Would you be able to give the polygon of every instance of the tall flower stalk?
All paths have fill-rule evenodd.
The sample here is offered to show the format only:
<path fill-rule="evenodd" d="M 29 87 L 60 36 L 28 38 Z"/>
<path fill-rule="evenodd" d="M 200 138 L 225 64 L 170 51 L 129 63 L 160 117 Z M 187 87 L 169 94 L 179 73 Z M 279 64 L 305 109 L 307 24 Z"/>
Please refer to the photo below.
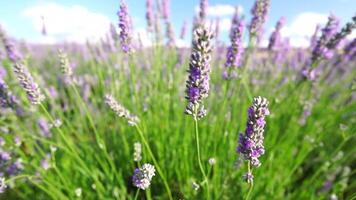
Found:
<path fill-rule="evenodd" d="M 208 29 L 201 27 L 195 30 L 193 35 L 192 50 L 188 71 L 189 75 L 188 79 L 186 83 L 186 99 L 188 100 L 188 104 L 186 108 L 186 114 L 193 116 L 195 124 L 195 135 L 197 152 L 198 164 L 207 186 L 207 194 L 208 200 L 210 195 L 209 188 L 208 179 L 206 175 L 205 171 L 201 162 L 200 150 L 199 137 L 198 120 L 206 115 L 206 111 L 203 105 L 203 100 L 208 97 L 209 89 L 209 82 L 210 64 L 212 48 L 211 41 L 213 37 L 212 33 Z"/>
<path fill-rule="evenodd" d="M 252 167 L 259 167 L 261 164 L 259 157 L 264 154 L 265 151 L 263 143 L 264 139 L 264 129 L 266 124 L 265 117 L 270 114 L 268 107 L 269 103 L 267 99 L 259 96 L 253 99 L 253 104 L 248 110 L 248 118 L 246 126 L 245 133 L 240 133 L 239 138 L 239 143 L 237 149 L 237 153 L 241 156 L 242 160 L 247 161 L 248 167 L 248 172 L 242 177 L 246 182 L 250 184 L 250 189 L 247 195 L 247 199 L 249 199 L 249 196 L 252 190 L 253 184 L 253 180 Z"/>
<path fill-rule="evenodd" d="M 121 44 L 121 47 L 124 53 L 131 53 L 133 50 L 131 42 L 132 38 L 132 30 L 131 24 L 130 17 L 128 13 L 128 8 L 126 2 L 123 0 L 121 0 L 119 12 L 117 14 L 119 18 L 119 30 L 120 28 L 119 36 Z"/>
<path fill-rule="evenodd" d="M 167 180 L 160 167 L 151 149 L 149 144 L 144 136 L 143 132 L 139 126 L 139 118 L 134 115 L 130 114 L 130 112 L 124 107 L 115 100 L 113 96 L 109 95 L 105 95 L 105 100 L 106 104 L 110 107 L 110 109 L 114 111 L 118 117 L 123 118 L 128 121 L 129 124 L 135 127 L 142 141 L 142 142 L 145 146 L 154 164 L 154 165 L 157 169 L 158 174 L 160 175 L 164 184 L 166 190 L 170 199 L 172 200 L 172 194 L 168 184 Z M 141 187 L 137 184 L 136 184 L 134 180 L 135 187 L 136 186 L 142 189 L 147 187 Z"/>

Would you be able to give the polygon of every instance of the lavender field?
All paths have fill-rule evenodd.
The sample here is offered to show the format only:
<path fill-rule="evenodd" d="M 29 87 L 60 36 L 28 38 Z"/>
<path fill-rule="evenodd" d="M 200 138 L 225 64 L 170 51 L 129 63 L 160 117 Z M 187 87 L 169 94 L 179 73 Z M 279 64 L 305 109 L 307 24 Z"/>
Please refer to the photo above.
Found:
<path fill-rule="evenodd" d="M 262 38 L 266 36 L 264 27 L 270 14 L 270 0 L 256 0 L 251 8 L 244 8 L 250 13 L 248 17 L 237 9 L 231 18 L 227 42 L 219 37 L 219 23 L 212 23 L 207 14 L 208 0 L 196 1 L 198 9 L 195 18 L 184 23 L 179 35 L 175 34 L 170 15 L 175 9 L 170 7 L 168 0 L 147 0 L 141 2 L 145 5 L 146 27 L 149 43 L 136 36 L 134 30 L 135 24 L 126 1 L 118 1 L 112 12 L 117 14 L 117 19 L 105 31 L 107 36 L 98 41 L 89 40 L 85 43 L 65 42 L 52 44 L 32 43 L 12 37 L 4 26 L 0 26 L 0 199 L 149 199 L 255 199 L 259 200 L 280 199 L 356 199 L 356 39 L 353 32 L 356 27 L 356 15 L 343 24 L 336 15 L 331 13 L 325 23 L 317 26 L 306 47 L 297 47 L 290 44 L 289 39 L 281 34 L 287 18 L 280 16 L 268 38 L 267 45 L 262 45 Z M 46 35 L 46 18 L 42 16 L 42 34 Z M 188 46 L 179 45 L 179 39 L 187 39 L 191 41 Z"/>

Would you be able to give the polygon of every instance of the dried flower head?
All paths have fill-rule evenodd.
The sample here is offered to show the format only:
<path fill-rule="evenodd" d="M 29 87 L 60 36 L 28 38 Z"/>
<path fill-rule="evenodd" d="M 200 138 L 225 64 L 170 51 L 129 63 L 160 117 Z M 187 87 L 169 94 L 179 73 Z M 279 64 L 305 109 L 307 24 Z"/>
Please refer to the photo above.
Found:
<path fill-rule="evenodd" d="M 14 64 L 14 71 L 17 76 L 18 79 L 20 84 L 25 91 L 26 91 L 29 101 L 33 104 L 40 104 L 45 98 L 46 97 L 42 94 L 40 89 L 37 83 L 35 83 L 31 75 L 23 63 L 22 63 L 19 62 Z"/>
<path fill-rule="evenodd" d="M 153 176 L 155 176 L 155 169 L 153 165 L 149 164 L 145 164 L 140 168 L 135 169 L 134 174 L 132 178 L 132 181 L 134 186 L 143 190 L 147 189 L 150 186 L 151 182 Z"/>
<path fill-rule="evenodd" d="M 135 142 L 134 145 L 134 155 L 133 155 L 135 163 L 136 162 L 138 162 L 142 160 L 142 148 L 141 143 L 137 142 Z"/>
<path fill-rule="evenodd" d="M 139 122 L 139 120 L 137 116 L 130 114 L 130 112 L 124 107 L 116 101 L 112 95 L 106 95 L 105 97 L 105 101 L 106 103 L 118 116 L 126 119 L 130 125 L 134 126 L 135 125 Z"/>

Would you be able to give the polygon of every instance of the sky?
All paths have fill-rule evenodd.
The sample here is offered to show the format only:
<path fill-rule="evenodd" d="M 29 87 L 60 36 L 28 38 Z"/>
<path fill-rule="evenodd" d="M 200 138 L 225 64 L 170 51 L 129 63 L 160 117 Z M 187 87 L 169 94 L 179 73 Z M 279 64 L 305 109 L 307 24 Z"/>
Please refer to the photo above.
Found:
<path fill-rule="evenodd" d="M 0 0 L 0 23 L 8 33 L 12 37 L 34 43 L 56 43 L 65 41 L 70 42 L 85 42 L 87 38 L 91 41 L 97 41 L 108 32 L 110 23 L 117 25 L 118 19 L 116 14 L 119 8 L 119 0 L 14 0 L 10 1 L 4 0 Z M 331 12 L 340 19 L 340 25 L 344 25 L 348 21 L 350 21 L 352 16 L 356 14 L 356 0 L 271 0 L 271 5 L 268 19 L 265 25 L 265 37 L 262 43 L 267 43 L 267 39 L 278 19 L 283 16 L 286 18 L 286 24 L 282 31 L 282 35 L 290 38 L 292 46 L 307 46 L 309 42 L 308 38 L 313 34 L 316 24 L 325 24 L 328 16 Z M 248 24 L 251 18 L 250 13 L 254 0 L 209 0 L 208 19 L 215 21 L 218 17 L 220 20 L 220 40 L 224 42 L 228 42 L 228 32 L 230 28 L 231 20 L 235 6 L 239 6 Z M 191 24 L 193 17 L 196 13 L 199 0 L 170 0 L 170 21 L 172 22 L 176 37 L 178 38 L 183 22 L 187 21 L 189 25 Z M 145 4 L 145 0 L 126 0 L 133 23 L 135 34 L 140 33 L 144 43 L 148 40 L 146 35 Z M 189 44 L 190 36 L 183 40 L 176 39 L 179 46 L 183 46 Z M 41 35 L 42 23 L 42 17 L 43 15 L 48 35 L 46 36 Z M 350 37 L 356 37 L 355 30 Z M 191 31 L 191 25 L 187 29 Z"/>

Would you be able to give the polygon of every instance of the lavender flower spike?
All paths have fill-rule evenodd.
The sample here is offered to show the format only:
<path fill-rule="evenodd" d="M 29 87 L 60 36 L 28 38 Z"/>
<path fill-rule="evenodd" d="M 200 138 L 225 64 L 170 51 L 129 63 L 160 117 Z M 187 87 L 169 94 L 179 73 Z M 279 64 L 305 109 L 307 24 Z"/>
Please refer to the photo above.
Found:
<path fill-rule="evenodd" d="M 153 4 L 152 0 L 146 0 L 146 18 L 148 31 L 152 31 L 153 25 L 154 16 L 153 11 Z"/>
<path fill-rule="evenodd" d="M 208 5 L 208 0 L 201 0 L 200 3 L 199 17 L 200 23 L 203 25 L 204 24 L 207 13 Z"/>
<path fill-rule="evenodd" d="M 231 42 L 231 46 L 228 48 L 226 58 L 225 68 L 229 70 L 225 70 L 224 74 L 224 78 L 233 78 L 232 74 L 231 69 L 239 67 L 241 63 L 241 58 L 244 50 L 242 41 L 242 37 L 244 25 L 242 21 L 241 20 L 238 22 L 236 22 L 236 26 L 232 27 L 230 38 Z"/>
<path fill-rule="evenodd" d="M 132 178 L 132 181 L 134 186 L 143 190 L 149 188 L 153 176 L 155 176 L 155 169 L 153 165 L 149 164 L 145 164 L 140 168 L 135 169 L 134 174 Z"/>
<path fill-rule="evenodd" d="M 11 62 L 15 63 L 21 60 L 21 56 L 17 51 L 15 47 L 13 42 L 6 36 L 5 32 L 0 25 L 0 41 L 1 39 L 3 43 L 7 54 L 7 56 Z"/>
<path fill-rule="evenodd" d="M 131 53 L 133 49 L 132 50 L 131 37 L 131 27 L 130 18 L 128 14 L 128 10 L 127 5 L 124 0 L 122 0 L 120 5 L 120 9 L 118 13 L 117 14 L 119 18 L 119 25 L 120 31 L 119 35 L 122 49 L 124 53 Z"/>
<path fill-rule="evenodd" d="M 333 38 L 331 38 L 327 45 L 326 45 L 329 50 L 331 50 L 335 48 L 340 42 L 342 40 L 353 31 L 356 27 L 356 15 L 351 19 L 353 20 L 352 22 L 348 22 L 342 29 L 342 30 L 335 34 Z"/>
<path fill-rule="evenodd" d="M 42 93 L 37 83 L 35 83 L 31 75 L 23 63 L 17 62 L 19 63 L 15 63 L 14 67 L 14 71 L 18 79 L 20 84 L 25 91 L 26 91 L 29 101 L 33 104 L 40 104 L 45 98 L 45 97 Z"/>
<path fill-rule="evenodd" d="M 105 101 L 106 103 L 118 116 L 126 119 L 130 125 L 134 126 L 135 125 L 139 122 L 139 120 L 137 116 L 130 114 L 130 112 L 120 104 L 116 101 L 112 95 L 106 95 L 105 97 Z"/>
<path fill-rule="evenodd" d="M 64 81 L 67 85 L 68 84 L 72 83 L 73 79 L 73 71 L 71 67 L 66 53 L 59 49 L 58 52 L 58 54 L 60 62 L 60 67 L 64 76 Z"/>
<path fill-rule="evenodd" d="M 186 83 L 186 99 L 188 100 L 188 104 L 185 112 L 190 115 L 191 115 L 196 119 L 200 119 L 206 115 L 206 111 L 202 104 L 202 100 L 208 96 L 209 90 L 209 82 L 210 64 L 212 48 L 211 41 L 213 37 L 212 33 L 208 29 L 200 27 L 195 30 L 193 35 L 192 50 L 188 71 L 189 75 L 188 79 Z"/>
<path fill-rule="evenodd" d="M 251 22 L 249 26 L 250 35 L 259 37 L 262 31 L 264 23 L 265 23 L 267 16 L 270 3 L 270 0 L 256 0 L 256 1 L 251 11 L 252 16 Z"/>
<path fill-rule="evenodd" d="M 280 32 L 285 22 L 285 18 L 283 17 L 281 17 L 278 21 L 275 28 L 274 32 L 271 35 L 269 39 L 268 49 L 271 51 L 271 50 L 275 50 L 275 48 L 280 46 L 281 42 L 281 34 Z"/>
<path fill-rule="evenodd" d="M 326 46 L 329 41 L 335 34 L 337 30 L 339 24 L 339 20 L 333 15 L 330 15 L 328 19 L 328 21 L 324 28 L 322 30 L 322 34 L 318 41 L 317 42 L 312 52 L 311 64 L 313 64 L 320 60 L 322 58 L 330 58 L 332 55 L 332 51 L 328 50 Z"/>
<path fill-rule="evenodd" d="M 263 143 L 264 138 L 263 134 L 265 125 L 266 125 L 265 116 L 269 115 L 268 104 L 270 103 L 264 98 L 259 96 L 259 97 L 254 98 L 252 106 L 248 110 L 248 119 L 246 129 L 244 134 L 240 133 L 239 138 L 239 142 L 238 146 L 237 151 L 240 155 L 242 159 L 247 161 L 254 167 L 259 167 L 261 164 L 259 160 L 259 157 L 264 154 L 265 151 Z M 245 179 L 251 182 L 253 178 L 252 174 L 247 174 Z"/>

